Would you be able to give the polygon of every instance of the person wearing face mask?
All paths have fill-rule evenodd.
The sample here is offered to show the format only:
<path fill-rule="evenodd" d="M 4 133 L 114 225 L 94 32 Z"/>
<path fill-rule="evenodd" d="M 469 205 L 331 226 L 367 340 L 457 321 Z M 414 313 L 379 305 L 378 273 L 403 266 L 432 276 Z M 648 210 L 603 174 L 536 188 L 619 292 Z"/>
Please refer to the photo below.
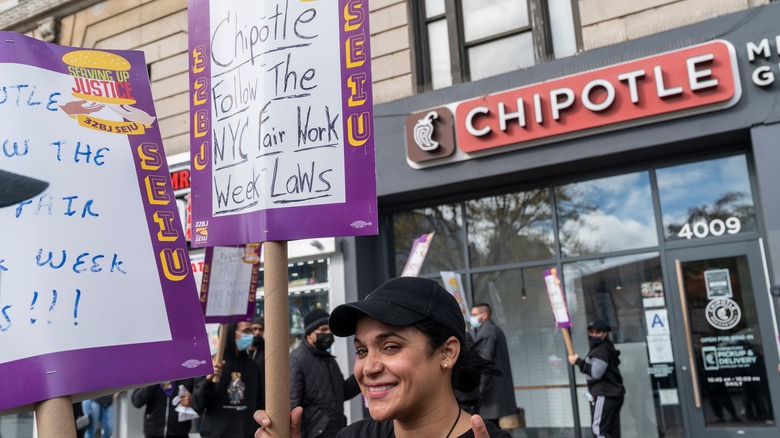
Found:
<path fill-rule="evenodd" d="M 517 412 L 508 346 L 504 332 L 491 318 L 492 310 L 488 303 L 480 303 L 472 306 L 470 324 L 475 331 L 475 346 L 485 357 L 496 362 L 501 371 L 501 375 L 492 375 L 488 374 L 482 375 L 479 386 L 480 398 L 479 415 L 487 421 L 498 425 L 501 417 L 513 415 Z"/>
<path fill-rule="evenodd" d="M 611 327 L 604 320 L 596 319 L 588 323 L 588 337 L 590 349 L 585 359 L 580 358 L 578 354 L 569 355 L 568 359 L 571 364 L 578 367 L 587 377 L 588 396 L 591 402 L 592 424 L 591 428 L 594 437 L 620 438 L 620 411 L 624 401 L 625 390 L 622 377 L 618 368 L 620 362 L 619 355 L 608 335 Z"/>
<path fill-rule="evenodd" d="M 301 426 L 301 434 L 302 438 L 332 437 L 347 423 L 343 410 L 344 401 L 352 398 L 361 392 L 353 375 L 345 380 L 334 357 L 329 351 L 334 339 L 328 324 L 329 313 L 316 307 L 304 316 L 304 341 L 290 354 L 290 371 L 291 409 L 301 405 L 304 410 Z"/>
<path fill-rule="evenodd" d="M 254 340 L 253 332 L 249 321 L 242 321 L 224 326 L 233 336 L 229 336 L 223 351 L 223 362 L 214 364 L 214 374 L 196 379 L 192 399 L 193 408 L 201 415 L 200 437 L 205 438 L 245 438 L 253 436 L 255 427 L 251 416 L 255 410 L 264 408 L 264 379 L 259 366 L 247 353 Z M 218 382 L 213 381 L 215 376 L 219 376 Z"/>

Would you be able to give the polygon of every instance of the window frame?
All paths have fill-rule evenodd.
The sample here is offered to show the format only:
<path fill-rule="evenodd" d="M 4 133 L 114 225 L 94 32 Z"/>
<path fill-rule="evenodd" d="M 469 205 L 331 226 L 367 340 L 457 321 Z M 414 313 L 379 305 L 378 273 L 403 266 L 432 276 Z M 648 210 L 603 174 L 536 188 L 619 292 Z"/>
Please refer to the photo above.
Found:
<path fill-rule="evenodd" d="M 468 49 L 524 33 L 531 32 L 534 48 L 534 60 L 537 65 L 555 59 L 550 23 L 548 0 L 527 0 L 529 24 L 525 26 L 468 42 L 465 41 L 462 3 L 458 0 L 445 0 L 445 13 L 426 18 L 425 1 L 408 1 L 411 24 L 410 28 L 412 45 L 412 57 L 414 82 L 418 93 L 432 91 L 432 75 L 430 61 L 429 38 L 427 29 L 429 24 L 436 21 L 445 20 L 447 24 L 448 44 L 450 55 L 450 70 L 452 78 L 452 85 L 469 82 L 471 77 L 469 66 Z"/>

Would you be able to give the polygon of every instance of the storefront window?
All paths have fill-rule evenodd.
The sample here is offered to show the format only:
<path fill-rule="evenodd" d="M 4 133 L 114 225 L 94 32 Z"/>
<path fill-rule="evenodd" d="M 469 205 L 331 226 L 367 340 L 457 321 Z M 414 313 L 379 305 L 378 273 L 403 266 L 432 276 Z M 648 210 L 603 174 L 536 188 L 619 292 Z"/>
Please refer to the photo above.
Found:
<path fill-rule="evenodd" d="M 732 235 L 757 230 L 755 212 L 745 155 L 735 156 L 663 168 L 656 171 L 660 201 L 666 240 L 689 240 Z"/>
<path fill-rule="evenodd" d="M 555 189 L 562 256 L 574 256 L 657 246 L 658 242 L 648 172 L 638 172 L 560 186 Z"/>
<path fill-rule="evenodd" d="M 545 287 L 542 267 L 515 269 L 472 275 L 475 303 L 489 303 L 493 311 L 492 318 L 505 334 L 509 351 L 517 406 L 525 410 L 527 436 L 542 436 L 571 437 L 575 436 L 565 345 L 561 331 L 555 328 Z"/>
<path fill-rule="evenodd" d="M 555 253 L 552 214 L 548 189 L 542 189 L 488 197 L 466 202 L 468 228 L 469 256 L 472 266 L 488 266 L 554 258 Z"/>
<path fill-rule="evenodd" d="M 330 269 L 330 259 L 324 258 L 289 263 L 288 271 L 289 316 L 290 340 L 290 350 L 294 349 L 301 341 L 304 333 L 303 317 L 310 311 L 316 308 L 320 308 L 329 311 Z M 264 317 L 264 268 L 261 267 L 258 288 L 258 298 L 256 304 L 256 314 Z"/>
<path fill-rule="evenodd" d="M 420 274 L 437 274 L 441 271 L 449 271 L 461 269 L 465 266 L 463 224 L 461 204 L 444 204 L 431 208 L 419 209 L 408 212 L 393 215 L 394 245 L 394 252 L 396 273 L 401 273 L 410 253 L 413 242 L 423 234 L 436 232 L 433 238 Z"/>
<path fill-rule="evenodd" d="M 641 431 L 640 435 L 630 435 L 644 438 L 683 435 L 682 414 L 678 401 L 678 387 L 675 374 L 668 317 L 659 326 L 647 323 L 647 314 L 667 315 L 668 298 L 664 290 L 661 265 L 658 252 L 628 256 L 584 261 L 564 265 L 563 281 L 573 325 L 572 334 L 575 351 L 582 357 L 589 352 L 586 323 L 597 318 L 606 321 L 611 327 L 611 338 L 620 354 L 620 369 L 627 395 L 621 414 L 621 430 L 626 431 Z M 585 397 L 580 397 L 580 420 L 583 425 L 590 425 L 589 407 Z M 586 376 L 576 373 L 578 392 L 582 393 L 586 385 Z"/>

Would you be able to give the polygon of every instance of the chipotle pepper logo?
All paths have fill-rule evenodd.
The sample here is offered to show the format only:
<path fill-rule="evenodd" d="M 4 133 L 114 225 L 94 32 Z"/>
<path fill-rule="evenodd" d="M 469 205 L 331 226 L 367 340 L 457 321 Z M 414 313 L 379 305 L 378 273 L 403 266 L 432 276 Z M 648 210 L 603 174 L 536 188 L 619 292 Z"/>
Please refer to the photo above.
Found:
<path fill-rule="evenodd" d="M 453 154 L 455 150 L 454 129 L 453 117 L 451 111 L 445 107 L 424 111 L 410 115 L 406 120 L 406 137 L 407 157 L 413 163 L 419 163 L 444 158 Z"/>

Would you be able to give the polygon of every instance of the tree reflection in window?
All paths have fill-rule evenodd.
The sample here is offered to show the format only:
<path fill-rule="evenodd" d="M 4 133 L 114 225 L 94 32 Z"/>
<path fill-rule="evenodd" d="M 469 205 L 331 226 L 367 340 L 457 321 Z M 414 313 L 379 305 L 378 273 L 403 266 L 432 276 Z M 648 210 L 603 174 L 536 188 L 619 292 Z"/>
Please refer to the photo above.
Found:
<path fill-rule="evenodd" d="M 434 207 L 418 209 L 393 215 L 394 239 L 394 253 L 396 274 L 400 274 L 409 256 L 413 241 L 422 234 L 436 232 L 422 267 L 421 274 L 425 274 L 462 269 L 465 268 L 463 234 L 463 228 L 462 209 L 460 204 L 443 204 Z"/>
<path fill-rule="evenodd" d="M 662 168 L 656 171 L 665 232 L 667 240 L 714 237 L 742 233 L 746 231 L 756 231 L 755 209 L 751 191 L 746 159 L 745 155 L 740 155 Z"/>
<path fill-rule="evenodd" d="M 540 189 L 482 198 L 466 202 L 470 262 L 472 266 L 488 266 L 552 258 L 555 254 L 549 189 Z"/>

